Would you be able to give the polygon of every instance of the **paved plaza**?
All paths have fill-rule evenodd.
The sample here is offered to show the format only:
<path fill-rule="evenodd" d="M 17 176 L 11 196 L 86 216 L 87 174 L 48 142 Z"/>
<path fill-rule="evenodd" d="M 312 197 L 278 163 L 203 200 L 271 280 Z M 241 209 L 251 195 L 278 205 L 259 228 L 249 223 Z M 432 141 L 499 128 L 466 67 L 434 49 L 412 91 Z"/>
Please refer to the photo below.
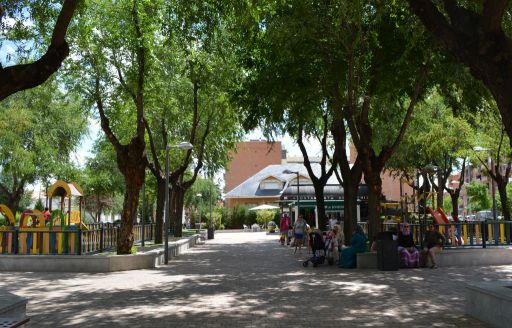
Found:
<path fill-rule="evenodd" d="M 1 273 L 0 287 L 18 295 L 29 298 L 28 315 L 31 319 L 31 327 L 281 327 L 489 327 L 464 313 L 464 296 L 466 283 L 500 279 L 512 279 L 512 266 L 481 268 L 449 268 L 404 270 L 389 272 L 340 269 L 326 265 L 304 268 L 301 262 L 308 256 L 307 251 L 294 255 L 291 249 L 278 244 L 278 236 L 261 233 L 217 233 L 214 239 L 173 260 L 170 265 L 154 269 L 101 274 L 53 273 Z"/>

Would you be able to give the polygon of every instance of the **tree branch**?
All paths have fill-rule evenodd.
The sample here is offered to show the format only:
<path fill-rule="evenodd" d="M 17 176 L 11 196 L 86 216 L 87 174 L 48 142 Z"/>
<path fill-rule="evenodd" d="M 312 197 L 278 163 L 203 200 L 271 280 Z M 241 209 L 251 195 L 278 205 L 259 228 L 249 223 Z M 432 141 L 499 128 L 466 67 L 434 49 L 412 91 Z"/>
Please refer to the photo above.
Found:
<path fill-rule="evenodd" d="M 508 0 L 485 0 L 481 21 L 481 26 L 484 31 L 489 32 L 497 32 L 501 30 L 501 25 L 504 14 L 509 2 Z"/>
<path fill-rule="evenodd" d="M 94 96 L 100 117 L 101 126 L 107 137 L 117 151 L 120 151 L 122 148 L 122 146 L 117 138 L 111 129 L 109 118 L 105 115 L 104 106 L 101 95 L 100 88 L 100 73 L 99 69 L 92 56 L 90 56 L 92 64 L 94 68 L 95 72 L 95 87 Z"/>
<path fill-rule="evenodd" d="M 408 0 L 410 6 L 413 11 L 420 19 L 427 28 L 430 31 L 440 40 L 443 42 L 448 49 L 455 50 L 459 48 L 456 32 L 450 25 L 446 18 L 438 9 L 434 3 L 430 0 Z"/>
<path fill-rule="evenodd" d="M 113 60 L 113 64 L 116 69 L 118 75 L 118 79 L 120 83 L 125 90 L 132 98 L 136 105 L 137 102 L 137 99 L 135 94 L 128 86 L 125 81 L 119 64 L 117 60 L 117 55 L 116 57 L 114 50 L 112 54 Z"/>
<path fill-rule="evenodd" d="M 398 148 L 404 136 L 407 129 L 412 118 L 412 114 L 417 103 L 422 90 L 424 85 L 426 81 L 427 74 L 429 70 L 428 66 L 424 66 L 420 72 L 415 84 L 415 88 L 408 107 L 405 117 L 400 129 L 399 133 L 391 147 L 384 147 L 380 155 L 379 156 L 384 162 L 387 161 Z"/>
<path fill-rule="evenodd" d="M 132 10 L 133 19 L 134 19 L 135 32 L 137 40 L 137 59 L 138 67 L 137 86 L 136 97 L 135 102 L 137 110 L 137 134 L 138 138 L 144 140 L 145 129 L 144 120 L 144 106 L 143 102 L 144 98 L 144 88 L 145 66 L 145 50 L 143 36 L 141 30 L 137 7 L 137 0 L 134 0 Z"/>
<path fill-rule="evenodd" d="M 65 36 L 71 20 L 73 16 L 79 0 L 66 0 L 63 5 L 56 22 L 52 35 L 51 41 L 46 53 L 38 60 L 32 63 L 16 65 L 0 69 L 0 100 L 4 99 L 10 95 L 19 91 L 35 87 L 43 83 L 54 73 L 59 69 L 63 61 L 69 54 L 69 46 L 65 40 Z"/>
<path fill-rule="evenodd" d="M 150 169 L 155 176 L 157 176 L 161 177 L 162 175 L 161 167 L 157 154 L 153 136 L 149 124 L 145 118 L 144 119 L 145 127 L 148 134 L 148 135 L 150 146 L 151 153 L 153 158 L 153 162 L 152 163 L 148 161 L 149 166 L 150 164 Z"/>

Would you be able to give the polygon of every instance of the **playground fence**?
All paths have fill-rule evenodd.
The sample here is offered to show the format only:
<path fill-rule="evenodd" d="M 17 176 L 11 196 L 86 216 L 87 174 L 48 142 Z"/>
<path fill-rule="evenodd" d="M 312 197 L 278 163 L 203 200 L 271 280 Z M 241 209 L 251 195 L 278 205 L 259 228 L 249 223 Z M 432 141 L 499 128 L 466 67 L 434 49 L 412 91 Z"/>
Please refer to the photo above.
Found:
<path fill-rule="evenodd" d="M 21 230 L 0 230 L 0 254 L 48 255 L 76 255 L 100 253 L 106 251 L 116 249 L 119 232 L 119 227 L 112 224 L 94 224 L 87 227 L 88 229 L 68 229 L 43 230 L 39 229 Z M 154 230 L 155 224 L 146 224 L 145 229 L 145 241 L 152 240 L 155 234 Z M 142 239 L 142 225 L 135 225 L 133 230 L 134 234 L 134 242 L 140 242 Z"/>
<path fill-rule="evenodd" d="M 463 222 L 455 222 L 448 224 L 444 224 L 436 225 L 437 230 L 445 237 L 445 243 L 444 247 L 481 247 L 483 248 L 497 246 L 504 246 L 512 244 L 512 221 L 465 221 Z M 420 246 L 426 231 L 426 224 L 409 224 L 413 235 L 413 239 L 418 247 Z M 388 231 L 392 229 L 400 230 L 400 223 L 391 223 L 389 224 L 382 224 L 382 231 Z"/>

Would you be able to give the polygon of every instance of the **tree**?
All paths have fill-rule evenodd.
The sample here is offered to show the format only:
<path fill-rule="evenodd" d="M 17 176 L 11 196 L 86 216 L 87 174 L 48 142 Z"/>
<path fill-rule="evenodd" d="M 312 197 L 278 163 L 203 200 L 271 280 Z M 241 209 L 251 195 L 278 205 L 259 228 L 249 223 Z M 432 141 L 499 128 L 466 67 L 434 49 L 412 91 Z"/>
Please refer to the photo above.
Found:
<path fill-rule="evenodd" d="M 224 28 L 223 15 L 208 17 L 211 3 L 207 1 L 198 6 L 185 2 L 166 8 L 173 19 L 165 21 L 163 41 L 155 46 L 154 54 L 160 64 L 160 71 L 152 78 L 153 91 L 149 95 L 151 109 L 146 116 L 146 128 L 148 133 L 150 160 L 149 167 L 157 182 L 156 236 L 160 239 L 163 223 L 163 214 L 165 198 L 165 173 L 162 165 L 164 152 L 160 150 L 167 144 L 176 144 L 185 140 L 194 145 L 194 149 L 183 152 L 172 152 L 172 169 L 170 175 L 171 191 L 169 204 L 175 235 L 181 235 L 181 215 L 185 193 L 194 183 L 199 172 L 205 167 L 211 174 L 223 167 L 228 160 L 228 154 L 240 137 L 239 115 L 229 101 L 228 93 L 233 87 L 240 73 L 234 63 L 228 31 Z M 218 9 L 221 15 L 226 9 L 221 5 Z M 194 166 L 193 173 L 188 175 L 192 163 Z M 161 99 L 161 94 L 168 94 L 165 99 Z"/>
<path fill-rule="evenodd" d="M 0 19 L 2 35 L 5 35 L 10 42 L 21 41 L 28 41 L 34 44 L 48 43 L 46 51 L 36 50 L 42 54 L 36 61 L 29 63 L 22 57 L 19 63 L 6 67 L 0 66 L 0 101 L 19 91 L 35 87 L 43 83 L 54 73 L 59 69 L 62 63 L 69 53 L 69 46 L 65 39 L 67 30 L 80 0 L 65 0 L 61 6 L 56 5 L 54 1 L 45 0 L 31 1 L 3 1 L 0 5 Z M 48 38 L 49 30 L 51 28 L 51 38 Z M 32 35 L 36 38 L 31 40 Z M 4 19 L 5 14 L 8 19 Z"/>
<path fill-rule="evenodd" d="M 87 159 L 85 166 L 83 180 L 80 184 L 86 192 L 85 199 L 85 210 L 94 213 L 94 221 L 99 222 L 102 213 L 112 209 L 115 205 L 115 196 L 123 193 L 123 177 L 117 168 L 116 155 L 110 142 L 103 137 L 97 140 L 94 146 L 93 153 L 93 157 Z"/>
<path fill-rule="evenodd" d="M 50 176 L 58 177 L 67 166 L 72 166 L 70 155 L 72 151 L 76 149 L 81 138 L 86 133 L 86 121 L 81 109 L 81 102 L 75 98 L 60 91 L 55 80 L 50 80 L 42 86 L 16 94 L 0 103 L 0 167 L 0 191 L 7 199 L 7 205 L 14 211 L 23 210 L 19 205 L 27 186 L 39 180 L 45 180 Z"/>
<path fill-rule="evenodd" d="M 185 192 L 184 201 L 184 206 L 190 209 L 199 209 L 199 211 L 202 215 L 201 221 L 210 223 L 209 218 L 210 209 L 212 211 L 212 215 L 217 203 L 221 199 L 221 195 L 219 187 L 210 179 L 204 179 L 199 176 L 195 183 Z M 199 193 L 202 196 L 198 196 Z"/>
<path fill-rule="evenodd" d="M 444 97 L 440 96 L 437 92 L 432 92 L 419 107 L 411 123 L 409 132 L 405 137 L 399 149 L 388 164 L 388 168 L 396 171 L 408 181 L 413 181 L 416 172 L 421 172 L 424 178 L 424 183 L 430 176 L 430 183 L 437 192 L 437 206 L 443 208 L 443 198 L 445 189 L 451 195 L 454 220 L 458 218 L 458 201 L 464 178 L 465 158 L 472 145 L 471 135 L 473 131 L 470 125 L 464 118 L 453 115 L 454 110 L 447 103 Z M 454 189 L 447 187 L 447 182 L 454 172 L 461 170 L 459 186 Z M 424 170 L 430 166 L 434 166 L 434 170 L 428 174 Z M 418 191 L 419 186 L 411 185 Z M 426 190 L 426 185 L 421 189 Z"/>
<path fill-rule="evenodd" d="M 120 232 L 117 245 L 117 254 L 130 254 L 133 243 L 133 223 L 136 218 L 140 191 L 145 179 L 145 170 L 147 163 L 145 148 L 145 130 L 144 114 L 145 108 L 146 80 L 151 71 L 150 48 L 157 36 L 154 32 L 160 22 L 159 2 L 130 1 L 126 0 L 114 4 L 101 1 L 88 1 L 90 11 L 80 21 L 80 29 L 76 34 L 76 62 L 72 68 L 81 78 L 79 84 L 74 83 L 74 87 L 85 95 L 97 109 L 103 131 L 116 152 L 117 165 L 125 180 L 125 190 Z"/>
<path fill-rule="evenodd" d="M 330 90 L 335 108 L 345 120 L 362 165 L 365 181 L 368 186 L 368 214 L 370 234 L 374 234 L 380 229 L 380 203 L 382 195 L 382 187 L 381 174 L 387 162 L 400 145 L 411 120 L 415 106 L 427 89 L 427 75 L 434 68 L 435 58 L 424 51 L 429 41 L 413 19 L 404 14 L 404 8 L 400 5 L 392 3 L 388 4 L 372 3 L 365 6 L 363 2 L 350 7 L 350 18 L 346 24 L 340 24 L 344 27 L 341 39 L 344 45 L 340 56 L 332 66 L 346 68 L 345 74 L 333 74 Z"/>
<path fill-rule="evenodd" d="M 235 97 L 246 111 L 245 128 L 250 129 L 259 125 L 269 138 L 286 132 L 296 139 L 304 158 L 304 164 L 313 183 L 320 225 L 325 226 L 326 220 L 323 191 L 325 184 L 334 171 L 339 157 L 346 157 L 346 152 L 338 149 L 346 144 L 338 141 L 340 132 L 338 127 L 344 127 L 332 104 L 332 100 L 327 88 L 331 66 L 330 58 L 326 58 L 325 49 L 337 49 L 341 46 L 335 42 L 337 37 L 325 29 L 330 24 L 337 24 L 329 13 L 335 10 L 334 4 L 319 5 L 307 2 L 292 1 L 285 4 L 266 3 L 252 9 L 256 14 L 253 21 L 243 21 L 247 28 L 243 29 L 240 43 L 244 45 L 239 55 L 247 71 L 246 77 Z M 345 222 L 346 235 L 352 235 L 351 223 L 355 216 L 357 189 L 361 176 L 360 165 L 356 163 L 354 170 L 356 179 L 344 178 L 346 218 L 350 218 L 350 222 Z M 302 141 L 305 136 L 318 140 L 322 148 L 320 170 L 316 176 L 311 167 L 307 150 Z M 352 172 L 347 159 L 346 168 L 341 173 Z M 329 148 L 334 138 L 334 152 Z M 348 187 L 355 191 L 349 193 Z M 321 39 L 317 35 L 326 35 Z M 344 137 L 346 132 L 344 128 L 342 132 Z M 352 185 L 347 183 L 356 180 Z"/>
<path fill-rule="evenodd" d="M 472 211 L 477 212 L 490 209 L 491 205 L 491 201 L 488 195 L 487 185 L 473 181 L 466 187 L 469 200 L 469 206 Z"/>
<path fill-rule="evenodd" d="M 482 114 L 475 142 L 476 147 L 480 147 L 480 150 L 484 150 L 487 155 L 480 154 L 475 151 L 475 156 L 482 165 L 485 171 L 490 178 L 492 182 L 496 184 L 505 220 L 511 220 L 510 207 L 508 202 L 507 187 L 511 173 L 512 163 L 512 152 L 503 126 L 496 114 L 496 111 L 489 111 L 486 115 Z M 496 136 L 500 137 L 496 141 Z"/>
<path fill-rule="evenodd" d="M 502 121 L 509 138 L 509 142 L 512 143 L 512 99 L 510 95 L 510 86 L 512 82 L 512 68 L 509 64 L 512 58 L 511 38 L 509 32 L 510 26 L 509 22 L 510 8 L 508 0 L 488 0 L 481 2 L 473 2 L 450 0 L 442 0 L 442 6 L 431 0 L 408 0 L 410 7 L 436 39 L 454 56 L 470 69 L 471 74 L 477 79 L 482 81 L 492 94 L 499 109 Z"/>

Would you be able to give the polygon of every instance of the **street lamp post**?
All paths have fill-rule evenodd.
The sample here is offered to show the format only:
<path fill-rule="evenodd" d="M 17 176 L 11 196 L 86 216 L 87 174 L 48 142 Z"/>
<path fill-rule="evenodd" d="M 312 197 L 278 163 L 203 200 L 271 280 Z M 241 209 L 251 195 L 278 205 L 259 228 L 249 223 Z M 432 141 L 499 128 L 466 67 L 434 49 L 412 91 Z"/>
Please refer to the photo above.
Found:
<path fill-rule="evenodd" d="M 165 183 L 165 208 L 164 206 L 165 212 L 165 238 L 164 259 L 164 263 L 168 265 L 169 255 L 169 241 L 168 237 L 169 231 L 169 213 L 170 209 L 169 196 L 169 152 L 171 148 L 175 148 L 184 150 L 188 150 L 193 148 L 192 144 L 188 142 L 182 142 L 177 145 L 167 145 L 165 149 L 166 151 L 166 160 Z"/>
<path fill-rule="evenodd" d="M 213 202 L 212 195 L 212 190 L 213 180 L 211 174 L 210 175 L 210 179 L 209 198 L 209 216 L 210 220 L 207 237 L 209 238 L 207 239 L 213 239 L 214 237 L 214 228 L 215 228 L 212 216 L 212 200 Z"/>
<path fill-rule="evenodd" d="M 287 169 L 282 172 L 285 174 L 296 174 L 297 176 L 297 213 L 296 220 L 297 220 L 299 216 L 300 206 L 300 194 L 299 171 L 292 171 Z"/>
<path fill-rule="evenodd" d="M 141 246 L 144 247 L 145 245 L 145 221 L 144 217 L 145 211 L 145 181 L 142 188 L 142 204 L 141 213 L 142 211 L 141 220 L 141 225 L 142 223 L 141 230 L 142 228 L 141 235 L 142 233 L 141 242 Z"/>
<path fill-rule="evenodd" d="M 198 233 L 200 232 L 201 224 L 201 218 L 202 214 L 201 207 L 198 203 L 199 215 L 199 223 L 196 222 L 196 233 Z M 202 195 L 201 193 L 197 193 L 196 196 L 201 200 Z"/>

